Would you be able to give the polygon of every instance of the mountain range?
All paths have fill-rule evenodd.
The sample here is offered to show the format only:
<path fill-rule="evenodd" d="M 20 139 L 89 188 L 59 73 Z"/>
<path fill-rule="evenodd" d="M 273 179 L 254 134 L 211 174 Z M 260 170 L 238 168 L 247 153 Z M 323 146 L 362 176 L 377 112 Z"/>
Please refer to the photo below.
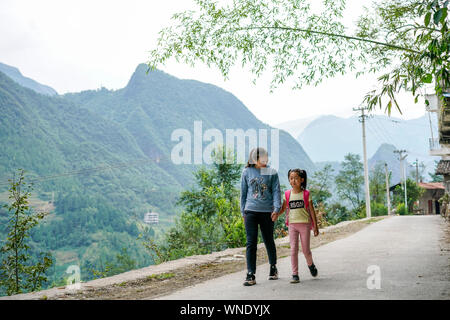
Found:
<path fill-rule="evenodd" d="M 429 139 L 437 136 L 437 119 L 436 114 L 430 113 L 415 119 L 407 120 L 381 115 L 371 115 L 366 120 L 366 141 L 368 158 L 373 158 L 383 144 L 393 145 L 396 149 L 406 150 L 408 155 L 406 160 L 410 163 L 417 161 L 425 165 L 425 171 L 430 172 L 434 171 L 436 157 L 429 156 Z M 305 127 L 305 121 L 299 120 L 296 128 L 292 122 L 280 124 L 276 127 L 285 128 L 294 136 L 315 163 L 326 161 L 342 161 L 348 152 L 359 154 L 362 159 L 362 128 L 358 117 L 343 118 L 332 115 L 323 115 L 311 121 Z"/>

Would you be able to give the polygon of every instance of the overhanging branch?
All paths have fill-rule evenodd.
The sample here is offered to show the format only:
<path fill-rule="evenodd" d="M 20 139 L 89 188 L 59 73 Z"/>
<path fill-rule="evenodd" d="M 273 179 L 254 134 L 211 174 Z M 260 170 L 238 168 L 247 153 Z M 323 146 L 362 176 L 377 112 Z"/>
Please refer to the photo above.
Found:
<path fill-rule="evenodd" d="M 334 37 L 341 38 L 349 40 L 354 40 L 358 41 L 371 43 L 387 47 L 394 49 L 408 52 L 418 54 L 422 53 L 421 52 L 411 49 L 395 45 L 374 40 L 357 37 L 344 35 L 321 31 L 314 30 L 310 29 L 292 28 L 288 27 L 266 26 L 257 26 L 253 27 L 237 28 L 229 31 L 234 32 L 241 31 L 257 29 L 271 29 L 280 30 L 309 33 L 318 34 L 330 37 Z"/>

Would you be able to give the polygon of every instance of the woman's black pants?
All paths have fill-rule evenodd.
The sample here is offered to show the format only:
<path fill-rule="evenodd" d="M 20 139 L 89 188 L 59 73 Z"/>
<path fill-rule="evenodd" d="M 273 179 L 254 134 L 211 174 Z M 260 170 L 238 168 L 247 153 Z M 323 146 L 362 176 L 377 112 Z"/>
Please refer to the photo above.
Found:
<path fill-rule="evenodd" d="M 276 265 L 276 248 L 273 235 L 274 229 L 274 222 L 272 221 L 270 212 L 261 212 L 245 211 L 244 217 L 245 221 L 246 236 L 247 240 L 246 249 L 246 259 L 248 272 L 252 273 L 256 273 L 256 269 L 258 232 L 258 224 L 260 227 L 262 236 L 267 252 L 270 265 Z"/>

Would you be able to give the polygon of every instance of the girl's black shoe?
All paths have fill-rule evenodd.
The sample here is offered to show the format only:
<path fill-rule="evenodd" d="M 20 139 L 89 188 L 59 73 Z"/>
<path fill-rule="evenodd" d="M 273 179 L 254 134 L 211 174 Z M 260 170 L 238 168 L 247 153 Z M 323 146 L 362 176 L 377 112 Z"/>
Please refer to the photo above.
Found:
<path fill-rule="evenodd" d="M 318 272 L 317 268 L 315 267 L 314 263 L 310 266 L 308 266 L 308 267 L 310 271 L 312 276 L 315 277 L 317 276 Z"/>
<path fill-rule="evenodd" d="M 245 286 L 251 286 L 256 284 L 255 275 L 252 273 L 247 273 L 246 279 L 244 283 L 242 284 Z"/>
<path fill-rule="evenodd" d="M 292 283 L 298 283 L 300 282 L 299 277 L 298 275 L 293 275 L 292 278 L 293 279 L 289 282 Z"/>

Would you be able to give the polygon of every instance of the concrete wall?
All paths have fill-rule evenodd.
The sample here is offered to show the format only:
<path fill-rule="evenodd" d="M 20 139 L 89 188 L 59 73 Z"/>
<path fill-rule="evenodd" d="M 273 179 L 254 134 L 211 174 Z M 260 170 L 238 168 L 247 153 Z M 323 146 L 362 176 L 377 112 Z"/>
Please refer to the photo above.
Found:
<path fill-rule="evenodd" d="M 444 194 L 444 190 L 439 189 L 433 190 L 428 190 L 428 188 L 419 200 L 419 208 L 423 214 L 437 214 L 437 206 L 441 207 L 440 205 L 436 203 Z M 433 201 L 432 202 L 432 212 L 430 212 L 429 207 L 429 200 Z"/>

